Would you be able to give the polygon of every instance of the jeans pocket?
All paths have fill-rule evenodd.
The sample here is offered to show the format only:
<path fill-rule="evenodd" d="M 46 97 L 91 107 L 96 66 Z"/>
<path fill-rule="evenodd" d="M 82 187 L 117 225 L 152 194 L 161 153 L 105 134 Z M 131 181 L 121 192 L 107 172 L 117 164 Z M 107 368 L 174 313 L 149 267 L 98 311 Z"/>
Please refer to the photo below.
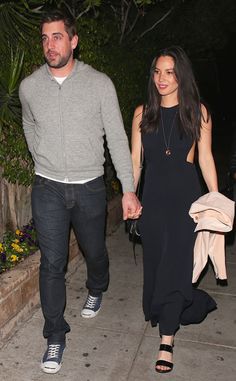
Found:
<path fill-rule="evenodd" d="M 104 181 L 103 176 L 101 176 L 84 184 L 86 189 L 91 192 L 97 193 L 98 192 L 105 191 L 105 185 Z"/>
<path fill-rule="evenodd" d="M 33 183 L 33 187 L 41 186 L 45 184 L 45 182 L 47 179 L 38 175 L 35 175 L 34 181 Z"/>

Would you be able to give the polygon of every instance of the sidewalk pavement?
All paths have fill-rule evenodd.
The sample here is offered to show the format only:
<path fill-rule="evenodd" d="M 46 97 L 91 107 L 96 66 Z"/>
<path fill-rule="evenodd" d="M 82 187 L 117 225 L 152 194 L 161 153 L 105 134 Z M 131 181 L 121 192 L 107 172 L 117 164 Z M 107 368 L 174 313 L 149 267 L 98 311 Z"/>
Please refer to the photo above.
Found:
<path fill-rule="evenodd" d="M 67 346 L 63 358 L 63 364 L 59 373 L 55 375 L 44 374 L 40 369 L 39 364 L 46 347 L 46 343 L 41 334 L 43 322 L 40 307 L 36 310 L 32 317 L 21 326 L 18 331 L 0 351 L 0 381 L 46 381 L 50 380 L 77 381 L 152 381 L 156 380 L 191 381 L 235 381 L 236 375 L 236 245 L 227 247 L 228 287 L 223 287 L 216 284 L 213 271 L 210 266 L 199 287 L 209 292 L 216 300 L 218 304 L 218 309 L 209 314 L 202 324 L 182 327 L 176 335 L 174 353 L 174 370 L 170 373 L 162 375 L 155 372 L 154 366 L 159 345 L 158 328 L 151 328 L 150 324 L 144 321 L 141 302 L 142 290 L 142 259 L 141 248 L 137 247 L 137 267 L 134 262 L 132 250 L 132 245 L 129 241 L 122 224 L 118 230 L 106 239 L 110 258 L 110 288 L 104 295 L 102 308 L 98 316 L 93 319 L 84 319 L 79 315 L 87 294 L 85 286 L 86 272 L 84 262 L 67 280 L 67 306 L 65 315 L 71 327 L 71 331 L 67 336 Z"/>

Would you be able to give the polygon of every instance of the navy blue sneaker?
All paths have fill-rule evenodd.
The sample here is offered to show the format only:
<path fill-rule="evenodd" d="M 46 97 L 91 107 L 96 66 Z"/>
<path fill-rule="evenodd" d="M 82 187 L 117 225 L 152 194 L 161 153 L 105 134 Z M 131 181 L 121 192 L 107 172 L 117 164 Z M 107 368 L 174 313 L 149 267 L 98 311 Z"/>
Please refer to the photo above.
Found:
<path fill-rule="evenodd" d="M 81 312 L 81 316 L 84 318 L 91 318 L 95 317 L 98 313 L 101 307 L 102 295 L 102 294 L 99 296 L 91 296 L 89 293 L 88 295 L 82 310 Z"/>
<path fill-rule="evenodd" d="M 43 357 L 43 359 L 41 363 L 41 368 L 45 373 L 49 373 L 53 374 L 58 372 L 60 370 L 61 366 L 62 359 L 64 348 L 65 350 L 65 344 L 49 344 L 47 349 Z"/>

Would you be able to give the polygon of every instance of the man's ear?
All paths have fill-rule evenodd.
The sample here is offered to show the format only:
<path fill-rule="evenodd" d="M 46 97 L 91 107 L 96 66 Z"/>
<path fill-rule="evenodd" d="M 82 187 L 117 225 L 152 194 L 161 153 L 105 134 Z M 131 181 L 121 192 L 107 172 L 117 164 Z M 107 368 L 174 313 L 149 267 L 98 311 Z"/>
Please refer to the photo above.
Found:
<path fill-rule="evenodd" d="M 78 35 L 74 35 L 71 40 L 71 45 L 73 50 L 77 47 L 79 40 L 79 39 Z"/>

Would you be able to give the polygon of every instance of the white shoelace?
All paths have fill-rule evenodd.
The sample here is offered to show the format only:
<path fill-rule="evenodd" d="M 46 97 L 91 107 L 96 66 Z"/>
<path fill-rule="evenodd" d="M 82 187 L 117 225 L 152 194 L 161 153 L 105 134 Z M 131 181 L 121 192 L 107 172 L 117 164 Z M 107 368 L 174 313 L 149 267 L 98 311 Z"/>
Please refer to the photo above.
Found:
<path fill-rule="evenodd" d="M 59 350 L 60 348 L 60 344 L 50 344 L 48 348 L 48 354 L 47 358 L 53 358 L 58 357 Z"/>
<path fill-rule="evenodd" d="M 85 307 L 83 308 L 94 308 L 96 304 L 97 299 L 99 298 L 95 297 L 92 297 L 94 296 L 89 295 L 86 301 Z"/>

